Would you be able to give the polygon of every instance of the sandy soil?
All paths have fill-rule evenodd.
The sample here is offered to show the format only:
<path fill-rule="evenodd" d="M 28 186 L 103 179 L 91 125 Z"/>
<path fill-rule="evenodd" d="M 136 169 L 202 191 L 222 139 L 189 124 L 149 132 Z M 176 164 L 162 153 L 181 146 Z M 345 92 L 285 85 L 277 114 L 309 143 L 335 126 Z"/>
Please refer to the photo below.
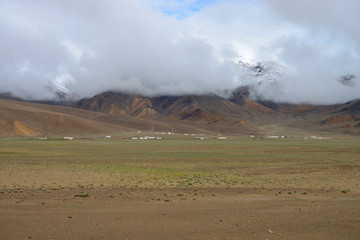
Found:
<path fill-rule="evenodd" d="M 155 239 L 218 239 L 303 239 L 310 240 L 360 239 L 360 190 L 359 141 L 336 140 L 325 142 L 291 139 L 282 142 L 266 140 L 227 142 L 209 141 L 205 143 L 186 141 L 137 142 L 120 140 L 86 140 L 67 142 L 54 140 L 42 141 L 23 139 L 3 139 L 0 143 L 0 240 L 25 239 Z"/>
<path fill-rule="evenodd" d="M 307 194 L 296 192 L 279 194 L 277 189 L 199 189 L 193 188 L 151 189 L 105 188 L 88 189 L 47 189 L 5 190 L 0 192 L 0 239 L 212 239 L 355 239 L 359 239 L 360 233 L 360 195 L 357 193 L 333 191 L 314 191 L 306 189 Z M 75 197 L 75 195 L 87 193 L 87 197 Z"/>

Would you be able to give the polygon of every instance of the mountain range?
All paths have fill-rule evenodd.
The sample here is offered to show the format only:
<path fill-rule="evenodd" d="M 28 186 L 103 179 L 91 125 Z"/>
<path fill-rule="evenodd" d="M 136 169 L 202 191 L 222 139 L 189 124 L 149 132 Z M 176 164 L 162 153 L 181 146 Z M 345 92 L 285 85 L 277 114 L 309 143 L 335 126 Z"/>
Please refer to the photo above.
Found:
<path fill-rule="evenodd" d="M 116 135 L 124 132 L 141 131 L 237 135 L 283 135 L 287 136 L 330 135 L 344 134 L 349 135 L 360 135 L 360 99 L 336 105 L 285 104 L 259 100 L 252 100 L 249 96 L 249 88 L 241 87 L 232 92 L 230 97 L 226 98 L 214 95 L 159 96 L 155 97 L 148 97 L 131 94 L 109 91 L 73 102 L 31 102 L 12 97 L 10 94 L 0 94 L 0 136 L 61 136 L 68 135 L 75 136 L 108 135 Z"/>

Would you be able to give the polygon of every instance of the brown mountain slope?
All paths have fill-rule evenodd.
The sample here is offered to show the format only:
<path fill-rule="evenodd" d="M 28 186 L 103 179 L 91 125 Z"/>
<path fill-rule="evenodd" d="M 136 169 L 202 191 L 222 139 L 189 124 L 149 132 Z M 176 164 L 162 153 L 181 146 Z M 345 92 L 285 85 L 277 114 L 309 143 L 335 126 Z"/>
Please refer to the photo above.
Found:
<path fill-rule="evenodd" d="M 0 134 L 3 136 L 35 136 L 46 135 L 87 134 L 98 134 L 110 131 L 112 127 L 104 124 L 101 124 L 85 118 L 74 116 L 70 114 L 52 111 L 48 109 L 42 109 L 40 104 L 27 103 L 15 101 L 0 100 L 0 125 Z M 66 107 L 60 107 L 52 106 L 49 108 L 64 108 L 64 112 L 68 111 Z"/>
<path fill-rule="evenodd" d="M 355 135 L 360 134 L 360 100 L 354 100 L 356 101 L 351 101 L 341 105 L 337 105 L 332 108 L 327 110 L 330 114 L 330 116 L 326 118 L 321 122 L 323 127 L 323 128 L 334 131 L 340 131 L 347 134 Z"/>
<path fill-rule="evenodd" d="M 216 109 L 220 113 L 225 114 L 232 113 L 238 115 L 245 112 L 237 105 L 217 96 L 197 96 L 193 95 L 189 96 L 172 96 L 150 97 L 145 97 L 112 92 L 106 92 L 87 99 L 83 99 L 76 103 L 75 107 L 93 111 L 114 114 L 122 114 L 137 117 L 147 117 L 140 114 L 146 110 L 152 113 L 148 117 L 151 118 L 164 118 L 169 117 L 172 119 L 178 119 L 182 118 L 184 114 L 189 113 L 197 109 L 200 109 L 205 112 L 209 113 L 212 109 Z"/>
<path fill-rule="evenodd" d="M 246 99 L 244 104 L 243 107 L 248 110 L 251 111 L 256 111 L 265 114 L 275 114 L 275 111 L 267 107 L 249 99 Z"/>
<path fill-rule="evenodd" d="M 124 116 L 132 116 L 136 118 L 154 119 L 171 123 L 177 123 L 216 132 L 238 134 L 306 134 L 307 132 L 332 133 L 359 134 L 359 111 L 360 101 L 353 101 L 342 105 L 320 106 L 305 104 L 296 105 L 275 103 L 270 101 L 254 101 L 250 99 L 246 88 L 240 88 L 235 91 L 229 99 L 225 99 L 215 95 L 189 96 L 176 96 L 144 97 L 113 92 L 107 92 L 97 95 L 92 98 L 80 100 L 75 106 L 84 109 Z M 350 117 L 343 117 L 337 115 L 350 115 Z"/>
<path fill-rule="evenodd" d="M 117 115 L 132 116 L 138 118 L 154 119 L 170 123 L 179 123 L 216 132 L 240 134 L 258 134 L 256 127 L 246 122 L 254 117 L 250 106 L 246 108 L 215 95 L 208 95 L 198 96 L 194 95 L 186 96 L 172 96 L 150 97 L 144 97 L 112 92 L 107 92 L 94 96 L 93 98 L 80 100 L 75 106 L 84 109 L 107 113 Z M 267 111 L 274 112 L 263 106 L 257 106 L 258 110 L 260 109 L 262 113 Z M 253 108 L 255 108 L 255 102 Z"/>
<path fill-rule="evenodd" d="M 328 118 L 324 121 L 323 125 L 328 126 L 333 125 L 337 125 L 345 123 L 348 123 L 352 121 L 353 120 L 351 115 L 345 114 L 341 115 L 335 115 Z"/>
<path fill-rule="evenodd" d="M 360 135 L 360 130 L 359 126 L 360 122 L 360 100 L 354 100 L 356 101 L 351 101 L 344 104 L 328 105 L 311 105 L 303 104 L 299 105 L 279 104 L 278 107 L 278 111 L 285 113 L 286 116 L 295 120 L 288 126 L 293 127 L 301 128 L 311 132 L 315 131 L 319 132 L 337 134 Z"/>
<path fill-rule="evenodd" d="M 339 111 L 343 112 L 346 112 L 355 114 L 360 113 L 360 100 L 353 100 L 355 101 L 350 101 L 346 103 L 341 106 L 341 110 Z"/>
<path fill-rule="evenodd" d="M 286 135 L 333 134 L 343 134 L 360 135 L 360 101 L 353 101 L 343 104 L 328 106 L 296 105 L 282 104 L 250 100 L 247 96 L 237 96 L 243 99 L 237 103 L 214 95 L 202 96 L 180 96 L 144 97 L 110 92 L 106 92 L 89 99 L 84 99 L 76 103 L 74 107 L 68 107 L 9 100 L 0 100 L 0 136 L 62 136 L 67 135 L 74 136 L 97 135 L 115 135 L 127 131 L 139 131 L 137 130 L 164 132 L 169 131 L 181 133 L 207 133 L 212 134 L 219 133 L 235 135 L 243 134 Z"/>
<path fill-rule="evenodd" d="M 102 113 L 84 110 L 76 108 L 26 102 L 5 100 L 0 100 L 0 137 L 23 136 L 79 136 L 102 135 L 116 135 L 124 132 L 141 130 L 146 131 L 155 131 L 164 132 L 169 131 L 183 133 L 205 133 L 214 134 L 214 132 L 205 129 L 201 127 L 191 126 L 175 122 L 167 122 L 150 119 L 137 118 L 125 115 Z"/>

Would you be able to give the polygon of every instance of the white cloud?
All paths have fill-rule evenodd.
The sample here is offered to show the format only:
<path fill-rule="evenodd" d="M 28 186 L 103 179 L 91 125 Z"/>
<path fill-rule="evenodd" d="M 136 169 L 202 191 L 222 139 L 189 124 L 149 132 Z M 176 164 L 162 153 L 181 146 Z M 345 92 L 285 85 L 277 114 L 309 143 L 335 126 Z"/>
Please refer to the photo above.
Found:
<path fill-rule="evenodd" d="M 356 0 L 304 1 L 265 0 L 243 1 L 215 1 L 211 4 L 199 5 L 198 1 L 171 1 L 165 6 L 173 11 L 192 11 L 178 20 L 176 15 L 166 14 L 160 11 L 165 1 L 143 0 L 130 1 L 120 0 L 76 0 L 33 1 L 11 0 L 2 0 L 0 4 L 0 34 L 1 38 L 0 51 L 0 91 L 10 91 L 22 97 L 43 99 L 55 97 L 55 90 L 71 91 L 81 97 L 89 96 L 110 89 L 151 95 L 168 94 L 188 94 L 218 92 L 235 87 L 238 74 L 236 62 L 240 59 L 252 62 L 263 61 L 275 62 L 292 71 L 278 76 L 276 80 L 282 88 L 277 94 L 263 84 L 260 91 L 263 97 L 279 101 L 326 103 L 340 102 L 360 97 L 359 44 L 360 36 L 359 29 L 356 25 L 360 4 Z M 346 86 L 339 83 L 339 78 L 347 74 L 355 75 L 354 84 Z"/>

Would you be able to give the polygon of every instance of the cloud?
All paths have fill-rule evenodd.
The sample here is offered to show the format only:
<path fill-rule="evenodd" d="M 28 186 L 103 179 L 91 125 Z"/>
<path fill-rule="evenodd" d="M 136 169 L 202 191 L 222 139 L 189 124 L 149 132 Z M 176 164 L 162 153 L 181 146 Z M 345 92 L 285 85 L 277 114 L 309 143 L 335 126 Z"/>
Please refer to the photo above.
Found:
<path fill-rule="evenodd" d="M 323 103 L 341 102 L 360 97 L 359 45 L 360 35 L 356 23 L 356 16 L 360 9 L 356 0 L 304 1 L 299 2 L 275 0 L 208 1 L 190 0 L 177 1 L 149 0 L 126 1 L 122 0 L 76 0 L 33 1 L 3 0 L 0 4 L 0 86 L 1 92 L 12 92 L 18 96 L 29 99 L 54 99 L 60 91 L 76 98 L 91 96 L 109 89 L 148 95 L 222 93 L 241 84 L 252 84 L 255 92 L 263 98 L 277 101 Z M 275 66 L 282 71 L 271 75 L 271 83 L 267 83 L 264 77 L 260 87 L 258 77 L 243 73 L 239 60 L 255 64 L 260 61 Z M 342 84 L 339 79 L 352 75 L 351 84 Z"/>
<path fill-rule="evenodd" d="M 2 91 L 10 91 L 22 97 L 33 99 L 45 99 L 55 97 L 56 91 L 73 92 L 79 97 L 89 96 L 109 89 L 133 92 L 150 95 L 167 94 L 184 94 L 207 93 L 233 87 L 234 74 L 229 74 L 234 66 L 233 62 L 217 60 L 214 54 L 214 48 L 207 39 L 194 37 L 189 34 L 185 24 L 173 17 L 164 14 L 139 1 L 122 1 L 108 0 L 100 2 L 95 0 L 63 1 L 15 1 L 1 1 L 0 34 L 2 38 L 0 62 L 0 86 Z"/>
<path fill-rule="evenodd" d="M 360 9 L 360 2 L 355 0 L 347 0 L 343 1 L 337 0 L 324 1 L 326 0 L 312 1 L 306 0 L 293 2 L 281 0 L 267 1 L 261 0 L 260 3 L 264 3 L 282 22 L 286 22 L 298 28 L 298 32 L 283 37 L 263 50 L 270 52 L 277 52 L 276 56 L 277 60 L 289 68 L 294 70 L 293 75 L 281 80 L 288 85 L 284 89 L 284 94 L 275 99 L 282 101 L 319 103 L 322 104 L 341 102 L 360 97 L 360 88 L 358 84 L 360 77 L 360 70 L 358 66 L 360 62 L 360 30 L 357 25 L 357 16 Z M 349 75 L 353 76 L 351 80 L 351 84 L 340 84 L 339 79 Z"/>

